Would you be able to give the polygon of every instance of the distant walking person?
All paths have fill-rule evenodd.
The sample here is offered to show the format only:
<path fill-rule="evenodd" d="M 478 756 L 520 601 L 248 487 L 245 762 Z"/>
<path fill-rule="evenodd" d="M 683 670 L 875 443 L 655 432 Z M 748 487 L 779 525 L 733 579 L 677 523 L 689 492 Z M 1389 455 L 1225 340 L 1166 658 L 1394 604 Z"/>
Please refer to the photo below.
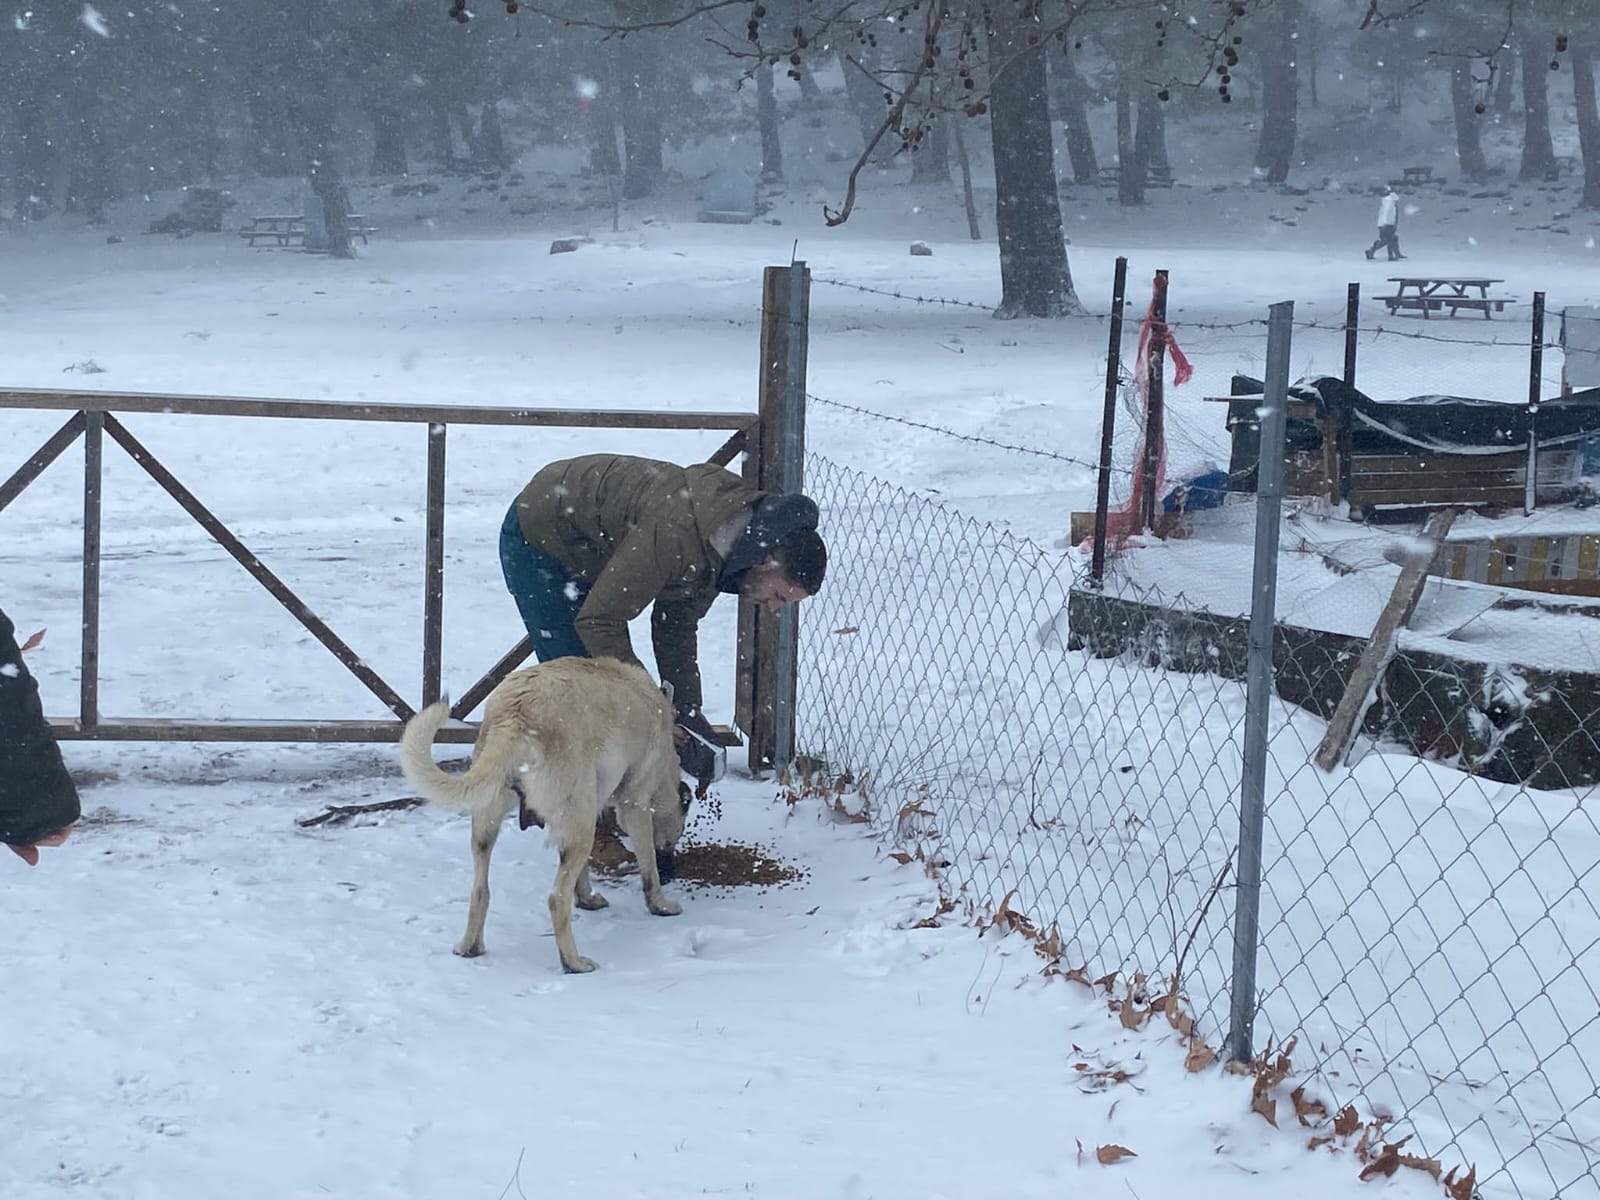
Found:
<path fill-rule="evenodd" d="M 1365 252 L 1367 260 L 1373 259 L 1376 251 L 1381 248 L 1387 248 L 1388 260 L 1393 261 L 1406 258 L 1401 252 L 1397 235 L 1398 213 L 1398 198 L 1392 186 L 1386 186 L 1380 200 L 1377 223 L 1378 227 L 1378 238 Z"/>

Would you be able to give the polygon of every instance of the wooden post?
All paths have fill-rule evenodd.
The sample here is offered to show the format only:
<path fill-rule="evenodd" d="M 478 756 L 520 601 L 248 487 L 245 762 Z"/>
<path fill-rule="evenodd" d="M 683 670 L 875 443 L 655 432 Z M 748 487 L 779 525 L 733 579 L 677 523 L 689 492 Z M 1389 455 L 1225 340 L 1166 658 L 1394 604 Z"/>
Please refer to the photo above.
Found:
<path fill-rule="evenodd" d="M 1378 681 L 1390 661 L 1399 630 L 1408 623 L 1429 576 L 1429 571 L 1457 513 L 1452 507 L 1433 511 L 1422 533 L 1423 546 L 1411 547 L 1396 583 L 1335 710 L 1324 737 L 1314 755 L 1314 762 L 1324 771 L 1331 771 L 1343 761 L 1372 701 Z"/>
<path fill-rule="evenodd" d="M 1337 506 L 1345 496 L 1349 461 L 1348 433 L 1342 421 L 1329 411 L 1324 413 L 1322 425 L 1325 496 L 1330 506 Z M 1347 284 L 1347 300 L 1344 330 L 1343 382 L 1351 388 L 1355 387 L 1358 351 L 1360 284 L 1354 282 Z"/>
<path fill-rule="evenodd" d="M 1168 271 L 1162 268 L 1156 272 L 1151 313 L 1151 324 L 1146 363 L 1139 366 L 1147 371 L 1147 387 L 1144 441 L 1144 459 L 1141 465 L 1144 487 L 1140 517 L 1140 530 L 1145 531 L 1153 528 L 1160 500 L 1155 494 L 1159 485 L 1158 472 L 1164 440 L 1164 374 Z"/>
<path fill-rule="evenodd" d="M 768 268 L 764 271 L 758 420 L 745 453 L 744 478 L 763 491 L 799 490 L 802 484 L 803 426 L 810 277 L 804 263 Z M 792 654 L 784 672 L 778 671 L 781 622 L 790 622 L 792 638 L 799 616 L 793 605 L 773 615 L 742 604 L 739 609 L 735 724 L 746 734 L 750 772 L 765 773 L 776 765 L 779 704 L 786 701 L 791 715 L 797 683 Z M 792 297 L 798 298 L 798 312 L 791 312 Z M 791 280 L 792 271 L 800 274 L 798 281 Z"/>
<path fill-rule="evenodd" d="M 422 662 L 422 705 L 427 706 L 440 698 L 442 687 L 442 616 L 444 589 L 444 512 L 446 461 L 446 424 L 431 422 L 428 427 L 425 546 L 424 615 Z"/>
<path fill-rule="evenodd" d="M 85 422 L 85 462 L 83 524 L 81 653 L 79 727 L 91 730 L 98 725 L 98 689 L 101 543 L 102 521 L 103 453 L 105 413 L 88 411 Z"/>

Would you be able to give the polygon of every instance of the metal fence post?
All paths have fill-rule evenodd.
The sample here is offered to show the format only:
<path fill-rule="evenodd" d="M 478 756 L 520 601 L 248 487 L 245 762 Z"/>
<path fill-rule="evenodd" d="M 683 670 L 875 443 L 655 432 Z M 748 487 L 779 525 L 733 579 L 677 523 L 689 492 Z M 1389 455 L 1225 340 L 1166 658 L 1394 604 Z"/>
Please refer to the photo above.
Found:
<path fill-rule="evenodd" d="M 1360 283 L 1353 282 L 1347 285 L 1347 301 L 1344 328 L 1344 351 L 1343 382 L 1348 386 L 1354 388 L 1356 380 L 1359 325 Z"/>
<path fill-rule="evenodd" d="M 1126 286 L 1127 258 L 1120 255 L 1115 261 L 1108 350 L 1106 364 L 1105 396 L 1090 577 L 1091 585 L 1099 588 L 1103 578 L 1116 405 L 1120 380 L 1120 354 Z"/>
<path fill-rule="evenodd" d="M 1536 291 L 1533 297 L 1529 388 L 1527 409 L 1529 424 L 1527 446 L 1527 458 L 1524 500 L 1524 515 L 1531 515 L 1536 505 L 1537 438 L 1535 429 L 1542 387 L 1542 355 L 1544 339 L 1545 295 L 1544 291 Z"/>
<path fill-rule="evenodd" d="M 1262 405 L 1252 599 L 1246 674 L 1247 686 L 1230 1015 L 1227 1051 L 1234 1062 L 1252 1058 L 1264 819 L 1268 716 L 1273 694 L 1273 645 L 1278 547 L 1281 518 L 1286 408 L 1294 303 L 1282 301 L 1270 307 L 1265 387 Z"/>
<path fill-rule="evenodd" d="M 788 493 L 803 491 L 805 438 L 805 385 L 808 338 L 808 272 L 804 261 L 794 261 L 788 269 L 788 327 L 784 401 L 778 422 L 777 490 Z M 772 764 L 781 771 L 794 761 L 796 752 L 796 709 L 798 685 L 798 607 L 790 604 L 778 613 L 774 691 L 773 748 Z"/>

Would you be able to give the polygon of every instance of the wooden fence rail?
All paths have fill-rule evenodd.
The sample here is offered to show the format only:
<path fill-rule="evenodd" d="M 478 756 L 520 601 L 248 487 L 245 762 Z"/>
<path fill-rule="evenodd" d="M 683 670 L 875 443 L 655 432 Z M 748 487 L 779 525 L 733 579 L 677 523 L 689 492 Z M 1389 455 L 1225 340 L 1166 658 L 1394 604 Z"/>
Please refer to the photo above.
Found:
<path fill-rule="evenodd" d="M 415 709 L 369 666 L 135 437 L 115 414 L 162 414 L 426 424 L 427 441 L 423 643 L 421 657 L 421 706 L 439 698 L 443 671 L 444 535 L 447 430 L 450 425 L 728 431 L 731 435 L 710 460 L 725 466 L 746 449 L 778 442 L 761 436 L 762 416 L 751 412 L 603 410 L 348 403 L 306 400 L 33 389 L 0 389 L 0 410 L 70 411 L 70 418 L 0 484 L 0 512 L 79 438 L 84 437 L 82 650 L 78 717 L 51 719 L 59 737 L 67 740 L 393 742 Z M 115 442 L 395 715 L 395 720 L 312 720 L 102 719 L 98 705 L 102 457 L 105 434 Z M 471 743 L 477 730 L 463 721 L 497 683 L 529 657 L 532 645 L 526 635 L 458 699 L 440 740 Z M 740 708 L 771 711 L 771 697 L 741 697 Z"/>

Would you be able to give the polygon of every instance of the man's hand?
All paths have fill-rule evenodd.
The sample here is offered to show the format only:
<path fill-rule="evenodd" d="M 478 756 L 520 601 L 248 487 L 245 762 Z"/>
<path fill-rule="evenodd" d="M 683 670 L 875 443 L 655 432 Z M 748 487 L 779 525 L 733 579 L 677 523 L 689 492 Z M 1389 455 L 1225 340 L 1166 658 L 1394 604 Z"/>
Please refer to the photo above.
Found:
<path fill-rule="evenodd" d="M 62 845 L 67 839 L 72 828 L 70 825 L 27 845 L 10 845 L 9 848 L 31 866 L 36 866 L 39 859 L 38 846 L 55 847 Z"/>
<path fill-rule="evenodd" d="M 725 770 L 725 752 L 717 742 L 715 731 L 699 708 L 682 708 L 676 710 L 673 734 L 681 770 L 705 787 L 720 778 Z"/>

